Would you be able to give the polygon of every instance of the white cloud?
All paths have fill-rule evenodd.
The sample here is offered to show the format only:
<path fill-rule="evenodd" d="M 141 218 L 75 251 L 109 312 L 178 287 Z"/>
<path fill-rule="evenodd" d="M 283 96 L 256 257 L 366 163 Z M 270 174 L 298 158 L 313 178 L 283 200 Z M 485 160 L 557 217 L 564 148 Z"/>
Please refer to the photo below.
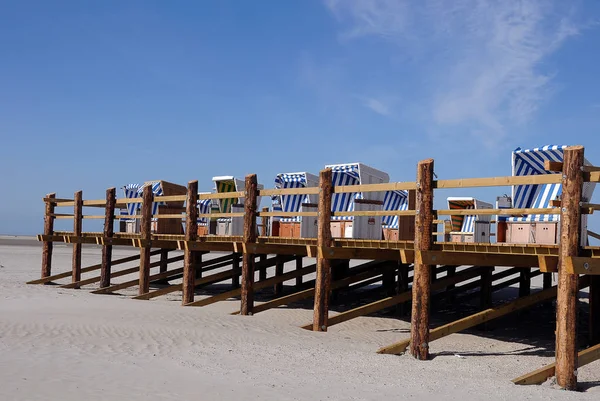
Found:
<path fill-rule="evenodd" d="M 386 104 L 381 100 L 373 98 L 363 98 L 364 105 L 371 110 L 376 113 L 384 116 L 388 116 L 391 114 L 389 106 Z"/>
<path fill-rule="evenodd" d="M 346 41 L 378 37 L 391 45 L 391 52 L 410 55 L 417 68 L 422 91 L 413 95 L 432 120 L 440 126 L 468 126 L 472 134 L 484 138 L 492 134 L 498 138 L 505 134 L 507 126 L 527 122 L 554 92 L 553 80 L 556 74 L 552 67 L 544 64 L 569 38 L 579 33 L 578 25 L 574 24 L 574 2 L 535 0 L 455 0 L 451 2 L 444 0 L 325 0 L 326 4 L 341 25 L 341 38 Z M 374 99 L 364 104 L 376 112 L 390 112 Z"/>

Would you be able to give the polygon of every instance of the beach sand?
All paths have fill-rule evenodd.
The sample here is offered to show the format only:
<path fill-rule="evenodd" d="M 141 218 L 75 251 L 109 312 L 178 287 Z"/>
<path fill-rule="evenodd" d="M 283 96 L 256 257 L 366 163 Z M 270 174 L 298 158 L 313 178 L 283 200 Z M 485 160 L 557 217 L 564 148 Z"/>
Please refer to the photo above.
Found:
<path fill-rule="evenodd" d="M 134 301 L 127 296 L 137 293 L 135 287 L 116 295 L 96 295 L 89 293 L 90 286 L 80 290 L 62 289 L 54 285 L 25 285 L 26 281 L 40 277 L 41 246 L 36 242 L 24 239 L 15 240 L 3 238 L 0 243 L 0 400 L 192 400 L 363 400 L 402 399 L 437 400 L 441 399 L 522 400 L 600 400 L 600 360 L 580 369 L 578 377 L 584 393 L 561 391 L 549 384 L 538 386 L 515 386 L 510 380 L 553 361 L 553 322 L 537 310 L 505 320 L 489 332 L 474 331 L 450 336 L 431 343 L 432 361 L 417 361 L 408 356 L 377 355 L 377 348 L 408 337 L 409 325 L 407 321 L 383 317 L 361 317 L 333 327 L 326 333 L 316 333 L 298 328 L 312 319 L 310 307 L 282 308 L 247 317 L 228 315 L 239 308 L 239 301 L 220 302 L 203 308 L 180 307 L 180 292 L 149 301 Z M 54 251 L 53 274 L 69 270 L 71 263 L 71 246 L 57 244 Z M 83 246 L 83 266 L 100 263 L 100 249 L 94 246 Z M 135 254 L 132 250 L 115 247 L 114 258 Z M 451 320 L 437 312 L 433 322 Z M 131 279 L 136 275 L 117 278 L 114 283 Z"/>

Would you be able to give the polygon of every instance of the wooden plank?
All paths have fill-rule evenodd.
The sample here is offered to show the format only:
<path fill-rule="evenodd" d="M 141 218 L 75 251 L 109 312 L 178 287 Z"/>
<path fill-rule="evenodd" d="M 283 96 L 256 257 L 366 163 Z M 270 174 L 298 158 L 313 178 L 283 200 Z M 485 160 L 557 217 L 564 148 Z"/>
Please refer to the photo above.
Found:
<path fill-rule="evenodd" d="M 245 188 L 246 192 L 244 200 L 244 219 L 243 244 L 248 244 L 255 243 L 257 238 L 257 203 L 258 187 L 256 174 L 251 174 L 246 176 L 245 181 Z M 249 315 L 253 314 L 254 300 L 253 286 L 255 269 L 254 262 L 254 254 L 247 252 L 245 248 L 242 257 L 241 299 L 240 314 L 245 315 Z"/>
<path fill-rule="evenodd" d="M 521 255 L 501 254 L 462 252 L 434 251 L 416 251 L 415 260 L 421 263 L 431 265 L 468 265 L 487 266 L 491 267 L 498 266 L 529 267 L 537 267 L 539 262 L 538 257 L 531 255 Z"/>
<path fill-rule="evenodd" d="M 596 258 L 582 257 L 566 257 L 565 260 L 565 271 L 569 274 L 581 274 L 596 275 L 600 275 L 600 259 Z"/>
<path fill-rule="evenodd" d="M 559 209 L 555 208 L 512 208 L 510 209 L 477 209 L 476 212 L 477 215 L 512 215 L 535 214 L 559 214 Z M 445 209 L 441 210 L 437 210 L 437 215 L 473 215 L 474 213 L 473 209 Z"/>
<path fill-rule="evenodd" d="M 318 231 L 317 244 L 318 248 L 316 280 L 313 315 L 313 331 L 327 331 L 327 325 L 329 302 L 331 287 L 331 262 L 323 257 L 322 252 L 323 247 L 332 247 L 331 220 L 331 207 L 333 187 L 332 182 L 332 173 L 331 169 L 320 170 L 319 187 L 318 220 Z"/>
<path fill-rule="evenodd" d="M 555 375 L 556 364 L 552 363 L 543 367 L 512 380 L 513 384 L 524 385 L 542 384 L 549 378 Z M 600 359 L 600 344 L 597 344 L 578 353 L 578 362 L 577 367 L 580 368 L 590 363 Z"/>
<path fill-rule="evenodd" d="M 493 177 L 487 178 L 452 179 L 448 180 L 440 180 L 434 181 L 434 187 L 439 189 L 446 188 L 465 188 L 503 186 L 523 185 L 546 184 L 561 183 L 562 179 L 561 174 L 544 174 L 540 175 L 516 176 Z"/>
<path fill-rule="evenodd" d="M 63 273 L 58 274 L 41 279 L 33 280 L 26 283 L 28 284 L 42 284 L 71 276 L 72 272 L 68 271 Z M 137 260 L 140 258 L 140 255 L 134 255 L 113 261 L 113 265 L 121 264 Z M 97 264 L 87 267 L 81 269 L 82 273 L 85 273 L 101 269 L 102 264 Z M 161 251 L 155 251 L 150 254 L 153 255 L 157 254 Z"/>
<path fill-rule="evenodd" d="M 83 198 L 82 191 L 77 191 L 74 195 L 74 225 L 73 232 L 75 236 L 80 237 L 82 230 L 82 226 Z M 81 267 L 82 245 L 79 241 L 73 244 L 72 267 L 72 282 L 76 283 L 81 280 Z M 72 288 L 79 288 L 77 285 Z"/>
<path fill-rule="evenodd" d="M 106 190 L 105 211 L 105 218 L 103 232 L 104 238 L 107 239 L 112 240 L 114 233 L 114 218 L 115 212 L 116 192 L 116 188 L 110 188 Z M 100 287 L 106 287 L 110 285 L 110 279 L 113 262 L 112 261 L 112 243 L 105 240 L 102 245 L 102 257 L 101 272 Z"/>
<path fill-rule="evenodd" d="M 254 290 L 260 290 L 276 284 L 309 274 L 316 272 L 316 263 L 300 270 L 296 270 L 285 273 L 285 274 L 254 283 Z M 239 296 L 241 293 L 240 287 L 229 291 L 206 298 L 186 305 L 187 306 L 205 306 L 231 298 Z"/>
<path fill-rule="evenodd" d="M 333 193 L 344 193 L 367 192 L 376 192 L 398 190 L 416 190 L 416 182 L 397 182 L 395 183 L 371 184 L 358 185 L 338 186 L 333 187 Z"/>
<path fill-rule="evenodd" d="M 73 199 L 60 198 L 56 198 L 55 195 L 56 194 L 52 194 L 55 196 L 46 195 L 46 197 L 42 198 L 43 202 L 49 202 L 56 205 L 56 206 L 60 206 L 57 204 L 61 203 L 68 202 L 73 202 Z M 71 203 L 71 204 L 67 206 L 73 206 L 73 204 Z"/>
<path fill-rule="evenodd" d="M 111 286 L 92 291 L 93 294 L 105 294 L 114 292 L 118 290 L 131 287 L 139 284 L 139 279 L 135 279 L 126 282 L 115 284 Z M 206 267 L 205 271 L 219 268 L 230 264 L 231 256 L 228 255 L 223 257 L 213 259 L 204 263 L 201 267 Z M 169 278 L 173 279 L 182 277 L 183 268 L 170 271 L 168 276 L 162 277 L 163 278 Z M 153 292 L 149 292 L 147 297 L 142 297 L 139 299 L 149 299 L 155 297 L 152 296 Z M 149 277 L 154 281 L 162 278 L 157 278 L 155 276 Z M 181 290 L 181 285 L 179 285 L 178 289 L 174 289 L 173 292 Z M 174 286 L 170 286 L 165 288 L 170 288 Z"/>
<path fill-rule="evenodd" d="M 348 211 L 332 212 L 331 216 L 415 216 L 415 210 L 409 210 L 399 211 L 401 210 L 393 211 Z"/>
<path fill-rule="evenodd" d="M 589 230 L 588 229 L 587 233 L 590 237 L 600 240 L 600 234 L 593 232 Z"/>
<path fill-rule="evenodd" d="M 259 191 L 259 196 L 263 196 L 286 195 L 303 195 L 318 194 L 318 187 L 305 187 L 303 188 L 297 188 L 275 189 L 264 189 Z"/>
<path fill-rule="evenodd" d="M 329 327 L 361 316 L 363 316 L 374 313 L 379 311 L 411 300 L 412 291 L 408 290 L 396 295 L 387 297 L 352 309 L 341 313 L 329 318 Z M 455 284 L 462 281 L 468 280 L 481 274 L 481 268 L 471 268 L 462 271 L 451 277 L 445 277 L 434 282 L 431 286 L 431 290 L 440 290 L 451 284 Z M 310 325 L 306 325 L 302 328 L 308 328 Z"/>
<path fill-rule="evenodd" d="M 372 260 L 377 259 L 384 260 L 399 260 L 403 255 L 396 250 L 390 249 L 380 249 L 374 248 L 370 249 L 366 248 L 351 248 L 329 247 L 324 247 L 317 249 L 317 254 L 326 259 L 363 259 Z M 405 263 L 412 263 L 414 259 L 414 251 L 404 251 Z"/>
<path fill-rule="evenodd" d="M 151 221 L 153 197 L 152 186 L 150 185 L 144 186 L 142 198 L 143 200 L 141 212 L 142 217 L 140 231 L 141 235 L 141 239 L 145 244 L 140 247 L 140 267 L 139 271 L 140 275 L 139 280 L 139 295 L 149 292 L 149 276 L 150 272 L 149 268 L 150 262 L 150 253 L 151 249 L 149 243 L 151 239 Z"/>
<path fill-rule="evenodd" d="M 48 236 L 53 235 L 54 219 L 51 215 L 54 214 L 55 204 L 51 200 L 56 198 L 55 192 L 50 194 L 46 195 L 46 199 L 51 199 L 45 203 L 44 224 L 44 235 Z M 41 279 L 45 279 L 51 276 L 52 258 L 53 245 L 52 242 L 44 241 L 42 247 L 42 256 Z"/>
<path fill-rule="evenodd" d="M 545 161 L 544 162 L 544 169 L 547 171 L 558 172 L 562 172 L 563 168 L 563 163 L 554 161 L 547 160 Z"/>
<path fill-rule="evenodd" d="M 79 286 L 89 285 L 90 284 L 101 281 L 101 276 L 97 276 L 88 279 L 80 280 L 77 282 L 61 285 L 61 288 L 79 288 Z M 115 278 L 134 273 L 140 270 L 138 266 L 111 273 L 110 278 Z M 168 260 L 168 263 L 171 263 L 183 260 L 183 256 L 178 256 Z M 150 268 L 160 266 L 161 261 L 150 263 Z M 136 280 L 136 284 L 140 279 Z"/>
<path fill-rule="evenodd" d="M 381 261 L 365 263 L 363 270 L 356 274 L 331 283 L 331 290 L 336 289 L 348 286 L 348 285 L 368 279 L 381 274 L 383 270 L 381 267 L 373 267 L 381 264 Z M 315 288 L 308 288 L 308 289 L 297 292 L 256 305 L 254 309 L 254 314 L 280 306 L 285 305 L 305 299 L 313 296 L 315 292 Z M 233 312 L 232 315 L 238 314 L 238 312 Z"/>
<path fill-rule="evenodd" d="M 436 328 L 430 331 L 429 342 L 445 337 L 451 334 L 459 332 L 503 316 L 513 312 L 527 308 L 544 301 L 556 297 L 557 291 L 557 285 L 548 289 L 540 291 L 534 294 L 523 297 L 498 307 L 490 308 Z M 410 338 L 382 348 L 377 353 L 388 354 L 400 354 L 404 352 L 410 343 Z"/>
<path fill-rule="evenodd" d="M 538 256 L 538 265 L 540 269 L 540 271 L 545 273 L 556 272 L 558 271 L 558 257 L 550 256 Z"/>
<path fill-rule="evenodd" d="M 583 171 L 586 172 L 600 172 L 600 166 L 590 166 L 584 165 L 582 168 Z"/>
<path fill-rule="evenodd" d="M 431 287 L 431 274 L 432 266 L 418 261 L 417 252 L 415 257 L 412 293 L 411 334 L 412 342 L 410 352 L 413 357 L 422 360 L 428 359 L 429 355 L 428 345 L 429 341 L 429 318 Z M 415 220 L 415 252 L 430 251 L 432 247 L 433 201 L 433 180 L 434 162 L 432 158 L 418 163 L 417 174 L 416 205 L 417 212 Z"/>
<path fill-rule="evenodd" d="M 566 148 L 564 151 L 563 190 L 561 197 L 562 204 L 560 220 L 559 271 L 556 323 L 556 372 L 557 384 L 564 389 L 576 390 L 577 384 L 576 372 L 577 366 L 577 329 L 578 275 L 569 273 L 567 269 L 569 257 L 579 257 L 581 211 L 580 207 L 583 185 L 583 177 L 581 169 L 584 159 L 584 148 L 580 146 Z"/>
<path fill-rule="evenodd" d="M 278 212 L 280 211 L 274 212 L 262 211 L 258 214 L 260 218 L 261 217 L 294 217 L 298 216 L 307 217 L 315 217 L 317 216 L 317 212 Z"/>
<path fill-rule="evenodd" d="M 230 279 L 236 274 L 241 273 L 238 271 L 231 270 L 229 270 L 202 277 L 203 278 L 195 279 L 194 283 L 195 287 L 202 285 L 213 284 L 222 281 Z M 176 284 L 157 290 L 136 296 L 131 298 L 138 300 L 147 300 L 173 292 L 182 290 L 182 284 Z"/>
<path fill-rule="evenodd" d="M 197 204 L 198 198 L 198 181 L 189 181 L 187 189 L 186 210 L 185 237 L 185 241 L 196 241 L 198 236 L 197 234 L 198 228 L 197 220 L 198 210 Z M 182 287 L 182 305 L 189 303 L 194 301 L 195 275 L 197 261 L 196 252 L 187 248 L 184 251 L 185 260 L 184 263 L 184 273 Z"/>

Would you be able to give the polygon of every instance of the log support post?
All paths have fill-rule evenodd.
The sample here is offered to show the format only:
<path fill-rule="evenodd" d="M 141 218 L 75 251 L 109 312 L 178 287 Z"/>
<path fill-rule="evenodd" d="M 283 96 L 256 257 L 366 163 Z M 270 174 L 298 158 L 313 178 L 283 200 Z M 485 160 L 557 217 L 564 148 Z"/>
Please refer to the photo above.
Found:
<path fill-rule="evenodd" d="M 151 243 L 151 232 L 152 212 L 153 194 L 151 185 L 146 185 L 143 189 L 141 216 L 141 225 L 140 229 L 141 237 L 140 260 L 139 289 L 139 295 L 149 292 L 150 261 Z"/>
<path fill-rule="evenodd" d="M 198 212 L 197 204 L 198 196 L 198 180 L 188 182 L 186 202 L 186 212 L 185 235 L 186 245 L 184 249 L 184 267 L 182 293 L 182 304 L 185 305 L 194 301 L 195 284 L 197 260 L 199 256 L 199 252 L 189 249 L 188 245 L 188 241 L 196 241 L 198 228 L 197 226 Z"/>
<path fill-rule="evenodd" d="M 266 280 L 267 278 L 267 267 L 260 265 L 263 266 L 259 268 L 259 280 L 262 281 Z M 263 262 L 267 260 L 267 255 L 265 254 L 263 254 L 259 256 L 259 262 Z"/>
<path fill-rule="evenodd" d="M 275 267 L 275 277 L 279 277 L 283 275 L 284 269 L 284 260 L 278 254 Z M 280 282 L 274 285 L 274 294 L 275 296 L 279 296 L 283 291 L 283 282 Z"/>
<path fill-rule="evenodd" d="M 400 294 L 408 291 L 409 287 L 409 265 L 399 262 L 398 265 L 397 293 Z M 400 302 L 397 307 L 397 312 L 399 316 L 403 316 L 407 314 L 408 311 L 406 302 Z"/>
<path fill-rule="evenodd" d="M 328 312 L 331 283 L 331 267 L 330 260 L 323 257 L 324 248 L 332 246 L 331 225 L 332 180 L 332 172 L 330 168 L 320 171 L 319 190 L 318 219 L 317 258 L 317 266 L 314 303 L 313 320 L 313 331 L 327 331 Z"/>
<path fill-rule="evenodd" d="M 80 241 L 82 233 L 83 205 L 83 200 L 82 191 L 77 191 L 74 195 L 74 208 L 73 219 L 74 223 L 73 228 L 73 234 L 77 237 L 75 243 L 73 244 L 72 267 L 72 283 L 78 283 L 81 279 L 81 267 L 82 245 Z M 72 288 L 80 288 L 80 286 L 78 285 Z"/>
<path fill-rule="evenodd" d="M 420 252 L 432 250 L 433 222 L 433 179 L 434 163 L 433 159 L 429 159 L 419 162 L 417 172 L 416 214 L 415 223 L 415 239 L 414 244 L 415 252 L 414 275 L 412 293 L 411 336 L 410 354 L 423 361 L 429 358 L 429 317 L 430 306 L 432 266 L 423 263 Z"/>
<path fill-rule="evenodd" d="M 492 308 L 493 304 L 492 300 L 493 288 L 492 284 L 493 280 L 493 275 L 494 267 L 482 267 L 481 281 L 480 292 L 480 309 L 484 310 Z M 478 329 L 486 331 L 489 327 L 487 321 L 478 327 Z"/>
<path fill-rule="evenodd" d="M 595 345 L 600 343 L 600 275 L 590 275 L 589 302 L 589 339 L 590 345 Z"/>
<path fill-rule="evenodd" d="M 567 148 L 564 152 L 561 213 L 560 222 L 560 234 L 558 272 L 559 277 L 558 282 L 556 336 L 556 375 L 557 383 L 560 387 L 570 390 L 575 390 L 577 386 L 577 369 L 578 365 L 577 342 L 577 312 L 578 290 L 578 275 L 567 273 L 567 258 L 579 256 L 581 224 L 581 211 L 580 206 L 583 184 L 583 172 L 584 148 L 580 146 Z"/>
<path fill-rule="evenodd" d="M 240 271 L 240 261 L 241 257 L 239 253 L 235 253 L 233 254 L 232 267 L 235 273 Z M 239 274 L 235 274 L 232 278 L 232 288 L 236 289 L 240 287 L 240 276 Z"/>
<path fill-rule="evenodd" d="M 301 256 L 297 256 L 295 260 L 295 266 L 297 272 L 303 268 L 303 257 Z M 296 276 L 296 287 L 300 287 L 303 283 L 303 278 L 300 274 L 297 278 Z"/>
<path fill-rule="evenodd" d="M 244 249 L 242 259 L 241 304 L 240 309 L 240 315 L 252 315 L 254 304 L 254 294 L 253 290 L 254 278 L 254 270 L 255 256 L 247 251 L 247 245 L 256 242 L 257 234 L 257 201 L 258 187 L 256 174 L 246 175 L 245 182 L 244 224 L 243 239 Z"/>
<path fill-rule="evenodd" d="M 100 288 L 102 288 L 110 286 L 110 280 L 112 265 L 112 243 L 111 243 L 114 233 L 114 222 L 116 199 L 116 188 L 109 188 L 106 192 L 106 199 L 105 214 L 103 234 L 104 239 L 102 249 L 101 277 L 100 282 Z"/>
<path fill-rule="evenodd" d="M 531 268 L 524 268 L 520 271 L 519 290 L 519 297 L 522 297 L 530 295 L 531 291 Z"/>
<path fill-rule="evenodd" d="M 42 279 L 50 276 L 51 274 L 52 259 L 53 243 L 50 241 L 44 241 L 42 251 L 42 260 L 41 277 Z M 46 200 L 45 204 L 44 225 L 44 235 L 53 235 L 54 231 L 54 221 L 55 217 L 53 216 L 55 209 L 55 204 L 50 201 L 51 200 Z M 46 198 L 53 199 L 57 196 L 54 192 L 50 194 L 46 195 Z"/>
<path fill-rule="evenodd" d="M 168 249 L 162 249 L 160 253 L 160 262 L 159 271 L 160 273 L 164 273 L 167 271 L 168 267 L 168 261 L 167 263 L 169 251 Z"/>
<path fill-rule="evenodd" d="M 455 289 L 455 284 L 451 284 L 446 287 L 446 292 L 448 295 L 446 296 L 446 300 L 449 304 L 453 304 L 454 303 L 456 298 L 455 293 L 453 290 Z M 456 274 L 456 266 L 448 266 L 447 269 L 447 277 L 454 277 Z"/>

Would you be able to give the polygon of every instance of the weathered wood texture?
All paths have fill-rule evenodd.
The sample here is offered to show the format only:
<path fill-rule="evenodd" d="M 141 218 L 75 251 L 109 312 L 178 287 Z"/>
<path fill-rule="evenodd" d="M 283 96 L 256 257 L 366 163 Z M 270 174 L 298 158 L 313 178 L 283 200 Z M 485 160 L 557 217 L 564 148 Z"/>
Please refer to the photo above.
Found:
<path fill-rule="evenodd" d="M 240 271 L 240 265 L 241 255 L 238 253 L 234 253 L 233 256 L 232 264 L 232 268 L 237 271 Z M 240 288 L 240 276 L 235 274 L 232 278 L 232 288 Z"/>
<path fill-rule="evenodd" d="M 258 193 L 257 184 L 257 177 L 254 173 L 246 176 L 245 181 L 244 225 L 243 238 L 243 244 L 246 245 L 256 242 L 257 234 L 257 221 L 257 197 Z M 251 315 L 253 311 L 254 303 L 253 282 L 254 284 L 254 255 L 250 253 L 246 252 L 246 247 L 244 246 L 244 252 L 242 256 L 242 270 L 241 299 L 240 314 L 245 315 Z"/>
<path fill-rule="evenodd" d="M 166 272 L 168 268 L 168 263 L 167 263 L 169 251 L 169 249 L 161 249 L 160 258 L 160 265 L 159 272 L 162 273 Z"/>
<path fill-rule="evenodd" d="M 75 236 L 81 236 L 82 230 L 83 208 L 83 198 L 82 191 L 77 191 L 74 195 L 73 232 Z M 81 280 L 81 264 L 82 246 L 81 242 L 78 241 L 73 244 L 72 267 L 72 283 L 76 283 Z M 80 288 L 77 286 L 73 288 Z"/>
<path fill-rule="evenodd" d="M 301 256 L 297 256 L 295 262 L 295 267 L 297 271 L 302 269 L 303 265 L 303 257 Z M 296 277 L 296 286 L 298 287 L 302 285 L 303 283 L 303 279 L 301 274 L 300 276 Z"/>
<path fill-rule="evenodd" d="M 151 226 L 152 212 L 153 194 L 151 185 L 147 185 L 143 188 L 141 215 L 142 214 L 140 231 L 143 244 L 140 250 L 140 266 L 139 289 L 139 295 L 143 294 L 149 291 L 150 261 L 150 254 L 151 248 L 149 244 L 151 237 Z"/>
<path fill-rule="evenodd" d="M 416 256 L 414 266 L 414 275 L 412 293 L 411 336 L 411 343 L 410 352 L 416 359 L 425 360 L 429 358 L 429 317 L 431 286 L 431 266 L 424 264 Z M 432 250 L 433 202 L 433 179 L 434 161 L 430 159 L 423 161 L 419 162 L 417 172 L 416 208 L 417 212 L 415 219 L 415 239 L 414 243 L 416 252 Z"/>
<path fill-rule="evenodd" d="M 581 201 L 583 181 L 583 174 L 581 168 L 583 166 L 584 150 L 582 146 L 565 148 L 563 166 L 563 186 L 560 225 L 559 262 L 558 268 L 559 272 L 557 303 L 556 354 L 556 372 L 557 384 L 563 388 L 571 390 L 575 390 L 577 386 L 577 343 L 576 339 L 577 325 L 578 275 L 570 274 L 566 271 L 567 258 L 579 256 L 581 211 L 579 206 Z"/>
<path fill-rule="evenodd" d="M 331 288 L 331 264 L 329 259 L 323 259 L 321 249 L 332 246 L 332 239 L 330 222 L 331 218 L 332 186 L 332 173 L 331 169 L 325 169 L 320 172 L 318 214 L 318 228 L 317 245 L 319 249 L 317 257 L 317 268 L 313 316 L 313 331 L 327 331 L 327 324 L 330 292 Z"/>
<path fill-rule="evenodd" d="M 41 279 L 51 276 L 53 243 L 49 241 L 44 241 L 42 251 L 42 260 Z M 51 236 L 54 232 L 53 228 L 55 219 L 53 216 L 55 208 L 55 204 L 48 200 L 45 203 L 44 226 L 44 235 Z M 56 193 L 52 193 L 45 196 L 51 200 L 56 198 Z"/>
<path fill-rule="evenodd" d="M 104 244 L 102 247 L 102 259 L 100 281 L 100 287 L 106 287 L 110 286 L 110 281 L 112 265 L 112 245 L 110 242 L 114 234 L 114 222 L 116 199 L 116 188 L 109 188 L 106 192 L 106 196 L 105 215 L 103 233 L 105 239 Z"/>
<path fill-rule="evenodd" d="M 198 194 L 198 181 L 189 181 L 187 189 L 186 211 L 185 234 L 186 241 L 197 241 L 197 222 L 198 210 L 197 206 Z M 184 251 L 184 268 L 182 305 L 189 303 L 194 301 L 194 296 L 196 273 L 197 251 L 193 251 L 187 248 Z"/>

